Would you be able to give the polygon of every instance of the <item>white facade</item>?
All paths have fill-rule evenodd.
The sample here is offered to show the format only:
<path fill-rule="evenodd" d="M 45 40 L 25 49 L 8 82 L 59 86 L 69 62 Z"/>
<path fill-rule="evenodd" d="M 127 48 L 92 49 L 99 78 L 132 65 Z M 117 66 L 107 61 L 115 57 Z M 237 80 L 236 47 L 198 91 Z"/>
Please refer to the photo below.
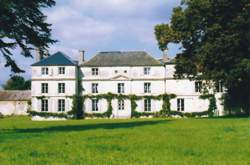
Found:
<path fill-rule="evenodd" d="M 71 110 L 72 106 L 72 99 L 69 97 L 77 94 L 78 78 L 80 78 L 81 85 L 83 90 L 81 94 L 91 96 L 110 93 L 118 94 L 120 92 L 124 95 L 151 96 L 150 95 L 156 96 L 167 93 L 168 94 L 175 94 L 177 97 L 171 100 L 171 110 L 177 110 L 183 112 L 199 112 L 206 111 L 209 105 L 209 101 L 200 99 L 201 92 L 195 91 L 195 82 L 187 79 L 175 80 L 174 75 L 175 69 L 173 64 L 167 64 L 169 65 L 149 66 L 112 66 L 108 67 L 98 66 L 87 66 L 81 65 L 80 67 L 74 66 L 63 66 L 65 69 L 65 74 L 58 74 L 59 66 L 32 66 L 32 109 L 38 111 L 42 111 L 42 101 L 41 96 L 48 100 L 48 112 L 59 112 L 59 100 L 65 100 L 65 108 L 63 112 L 67 112 Z M 113 116 L 116 118 L 127 118 L 131 117 L 131 105 L 130 100 L 125 100 L 122 104 L 116 99 L 112 99 Z M 96 102 L 92 99 L 88 98 L 84 100 L 83 109 L 85 113 L 102 113 L 106 111 L 108 107 L 108 103 L 105 99 L 101 99 Z M 163 101 L 159 100 L 154 100 L 152 99 L 150 103 L 150 112 L 157 112 L 161 110 Z M 147 106 L 144 100 L 136 100 L 137 106 L 136 111 L 141 112 L 145 112 Z M 221 93 L 217 93 L 216 96 L 218 112 L 216 113 L 219 115 L 223 115 L 223 107 L 220 102 Z M 65 93 L 59 93 L 58 91 L 58 83 L 65 83 Z M 42 93 L 42 83 L 48 83 L 48 93 Z M 48 74 L 43 76 L 42 72 L 43 68 L 48 68 Z M 148 91 L 145 91 L 145 84 L 149 84 Z M 95 73 L 93 73 L 93 69 L 95 69 Z M 122 86 L 120 90 L 118 86 Z"/>

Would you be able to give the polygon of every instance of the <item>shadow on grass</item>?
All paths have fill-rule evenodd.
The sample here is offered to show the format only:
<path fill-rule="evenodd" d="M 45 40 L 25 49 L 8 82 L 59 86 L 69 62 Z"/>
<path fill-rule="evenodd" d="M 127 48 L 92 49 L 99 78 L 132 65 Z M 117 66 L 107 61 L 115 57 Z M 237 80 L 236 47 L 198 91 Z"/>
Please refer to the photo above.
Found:
<path fill-rule="evenodd" d="M 37 128 L 17 129 L 18 128 L 12 129 L 8 129 L 2 130 L 2 132 L 9 133 L 32 133 L 51 132 L 62 132 L 79 131 L 83 131 L 99 129 L 118 129 L 122 128 L 124 129 L 138 127 L 150 125 L 155 125 L 157 124 L 169 122 L 171 120 L 158 120 L 156 121 L 137 121 L 129 122 L 111 123 L 98 123 L 71 125 L 54 126 L 41 128 Z"/>

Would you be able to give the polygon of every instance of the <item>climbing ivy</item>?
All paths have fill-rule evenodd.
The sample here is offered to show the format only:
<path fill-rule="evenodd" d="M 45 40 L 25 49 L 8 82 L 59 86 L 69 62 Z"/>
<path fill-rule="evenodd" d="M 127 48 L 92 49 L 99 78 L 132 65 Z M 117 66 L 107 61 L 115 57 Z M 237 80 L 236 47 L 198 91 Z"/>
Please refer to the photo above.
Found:
<path fill-rule="evenodd" d="M 216 99 L 214 94 L 204 94 L 200 96 L 200 98 L 205 100 L 206 99 L 210 100 L 209 101 L 209 105 L 208 110 L 207 109 L 208 115 L 209 117 L 213 117 L 214 115 L 214 113 L 217 108 L 216 103 Z"/>

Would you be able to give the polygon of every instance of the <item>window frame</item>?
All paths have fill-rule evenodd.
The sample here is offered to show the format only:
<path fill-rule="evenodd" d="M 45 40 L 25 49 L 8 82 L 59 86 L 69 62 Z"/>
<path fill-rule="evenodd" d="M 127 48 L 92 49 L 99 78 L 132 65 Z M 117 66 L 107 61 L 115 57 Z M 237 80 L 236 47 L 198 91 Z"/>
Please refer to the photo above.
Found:
<path fill-rule="evenodd" d="M 58 112 L 65 112 L 65 99 L 58 99 Z"/>
<path fill-rule="evenodd" d="M 125 101 L 123 99 L 119 99 L 118 102 L 118 110 L 120 111 L 124 111 L 125 109 Z"/>
<path fill-rule="evenodd" d="M 218 81 L 220 82 L 216 82 L 215 86 L 217 94 L 218 93 L 223 93 L 224 92 L 223 83 L 222 81 Z"/>
<path fill-rule="evenodd" d="M 41 99 L 41 112 L 48 112 L 48 99 Z"/>
<path fill-rule="evenodd" d="M 98 83 L 92 83 L 91 86 L 91 92 L 94 93 L 98 93 Z"/>
<path fill-rule="evenodd" d="M 65 75 L 65 67 L 58 67 L 58 74 L 61 75 Z"/>
<path fill-rule="evenodd" d="M 144 112 L 151 112 L 152 110 L 152 103 L 150 98 L 145 98 L 144 101 Z"/>
<path fill-rule="evenodd" d="M 125 83 L 118 83 L 117 86 L 117 93 L 121 93 L 119 94 L 124 93 L 125 93 Z"/>
<path fill-rule="evenodd" d="M 185 99 L 183 98 L 177 98 L 177 111 L 182 112 L 186 111 L 185 110 Z"/>
<path fill-rule="evenodd" d="M 150 75 L 151 69 L 150 67 L 144 67 L 144 75 Z"/>
<path fill-rule="evenodd" d="M 99 68 L 91 68 L 91 72 L 93 76 L 95 76 L 99 75 Z"/>
<path fill-rule="evenodd" d="M 202 92 L 202 82 L 200 81 L 195 81 L 195 92 L 198 92 L 196 93 L 200 92 L 199 93 Z"/>
<path fill-rule="evenodd" d="M 48 68 L 49 67 L 42 67 L 41 70 L 41 75 L 48 75 L 48 71 L 49 73 Z"/>
<path fill-rule="evenodd" d="M 48 83 L 41 83 L 41 93 L 45 94 L 48 93 Z"/>
<path fill-rule="evenodd" d="M 149 82 L 145 82 L 144 85 L 144 93 L 151 93 L 151 83 Z"/>
<path fill-rule="evenodd" d="M 65 85 L 66 87 L 65 83 L 58 83 L 58 93 L 65 93 Z"/>
<path fill-rule="evenodd" d="M 96 98 L 95 98 L 91 99 L 92 108 L 91 106 L 92 113 L 93 112 L 98 112 L 99 111 L 99 107 L 98 106 L 99 100 Z"/>

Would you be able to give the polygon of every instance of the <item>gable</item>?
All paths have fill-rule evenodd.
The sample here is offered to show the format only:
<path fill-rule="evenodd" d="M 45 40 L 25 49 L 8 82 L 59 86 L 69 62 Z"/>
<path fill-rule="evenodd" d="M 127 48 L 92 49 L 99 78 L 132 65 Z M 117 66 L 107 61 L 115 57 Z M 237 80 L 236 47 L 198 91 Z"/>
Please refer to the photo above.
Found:
<path fill-rule="evenodd" d="M 130 78 L 126 76 L 122 75 L 118 75 L 110 79 L 115 80 L 130 80 Z"/>

